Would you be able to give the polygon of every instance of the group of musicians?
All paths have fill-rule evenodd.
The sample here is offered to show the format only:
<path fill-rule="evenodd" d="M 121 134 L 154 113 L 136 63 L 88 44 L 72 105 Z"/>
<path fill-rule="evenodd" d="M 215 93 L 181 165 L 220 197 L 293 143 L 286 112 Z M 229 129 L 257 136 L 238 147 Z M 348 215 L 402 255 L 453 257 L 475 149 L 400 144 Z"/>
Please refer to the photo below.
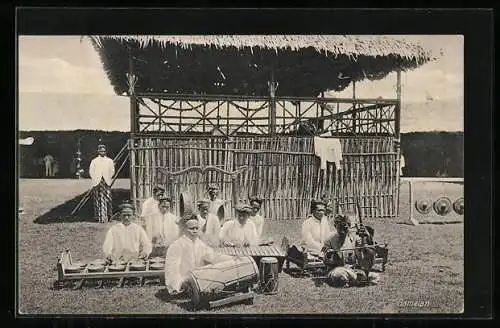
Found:
<path fill-rule="evenodd" d="M 179 218 L 171 212 L 172 200 L 165 195 L 165 189 L 161 186 L 154 186 L 152 197 L 144 201 L 140 215 L 134 220 L 134 207 L 126 202 L 120 209 L 120 222 L 112 226 L 106 234 L 103 249 L 106 258 L 112 261 L 121 260 L 130 260 L 137 257 L 145 259 L 151 256 L 163 256 L 166 252 L 165 269 L 165 281 L 169 292 L 175 294 L 181 292 L 190 271 L 202 266 L 232 259 L 233 257 L 216 253 L 213 249 L 220 246 L 231 247 L 239 247 L 256 246 L 260 244 L 265 220 L 259 213 L 263 201 L 257 197 L 250 197 L 248 204 L 239 204 L 235 207 L 237 215 L 236 219 L 220 222 L 216 212 L 222 202 L 218 197 L 218 187 L 210 186 L 208 192 L 211 198 L 200 200 L 197 204 L 197 211 L 187 213 Z M 328 250 L 354 249 L 360 237 L 351 229 L 356 223 L 356 217 L 351 213 L 335 216 L 334 224 L 335 232 L 330 229 L 326 213 L 327 209 L 324 201 L 313 201 L 311 205 L 311 215 L 301 225 L 302 244 L 308 252 L 325 254 Z M 355 283 L 359 277 L 347 260 L 330 273 L 331 280 L 334 284 L 347 285 Z"/>
<path fill-rule="evenodd" d="M 165 280 L 169 291 L 173 293 L 178 293 L 189 271 L 204 265 L 232 259 L 232 257 L 213 253 L 213 249 L 220 246 L 235 247 L 257 246 L 260 242 L 264 221 L 263 217 L 259 215 L 262 200 L 257 197 L 251 197 L 249 204 L 238 204 L 236 208 L 237 218 L 221 223 L 216 213 L 222 202 L 218 197 L 218 189 L 215 185 L 208 188 L 210 199 L 202 199 L 197 204 L 197 212 L 187 212 L 183 217 L 179 218 L 171 212 L 171 199 L 164 194 L 165 190 L 162 186 L 154 186 L 153 195 L 144 201 L 140 215 L 134 220 L 134 210 L 131 204 L 125 203 L 120 206 L 120 221 L 111 227 L 107 232 L 103 246 L 103 251 L 106 258 L 112 262 L 120 260 L 131 260 L 138 257 L 145 259 L 151 256 L 165 255 L 166 248 Z"/>

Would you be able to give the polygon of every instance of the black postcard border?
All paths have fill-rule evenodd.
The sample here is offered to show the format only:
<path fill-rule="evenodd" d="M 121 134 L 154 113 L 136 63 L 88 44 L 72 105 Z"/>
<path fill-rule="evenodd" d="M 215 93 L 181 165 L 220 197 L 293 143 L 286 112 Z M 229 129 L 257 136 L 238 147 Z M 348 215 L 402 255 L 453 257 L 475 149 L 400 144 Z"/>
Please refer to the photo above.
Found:
<path fill-rule="evenodd" d="M 259 316 L 251 318 L 266 318 L 269 324 L 279 322 L 287 325 L 309 323 L 299 319 L 320 319 L 322 324 L 329 319 L 342 319 L 358 320 L 349 324 L 360 324 L 359 319 L 379 319 L 378 323 L 384 325 L 396 324 L 408 326 L 412 319 L 435 319 L 430 323 L 440 324 L 442 319 L 491 317 L 493 312 L 492 256 L 493 212 L 493 77 L 493 11 L 486 9 L 467 10 L 407 9 L 376 10 L 372 9 L 281 9 L 272 10 L 236 9 L 232 10 L 214 9 L 158 9 L 50 8 L 27 8 L 16 8 L 11 21 L 7 19 L 12 32 L 11 73 L 3 75 L 12 101 L 14 128 L 12 145 L 17 145 L 17 112 L 16 102 L 17 72 L 16 62 L 17 50 L 16 35 L 75 35 L 98 34 L 433 34 L 464 34 L 465 58 L 465 111 L 464 115 L 465 165 L 465 185 L 466 219 L 464 224 L 465 252 L 465 311 L 463 315 L 335 315 L 311 316 L 305 315 Z M 155 318 L 152 324 L 175 324 L 161 320 L 167 318 L 194 319 L 217 318 L 209 325 L 228 326 L 240 326 L 262 325 L 262 322 L 235 315 L 202 315 L 170 316 L 148 316 Z M 102 326 L 111 324 L 136 323 L 131 317 L 113 318 L 113 322 L 94 316 L 57 316 L 69 325 Z M 16 324 L 54 325 L 53 316 L 38 315 L 27 317 L 17 315 L 17 304 L 12 303 L 7 314 L 24 319 L 17 320 Z M 14 245 L 13 269 L 17 271 L 16 220 L 8 220 L 10 234 L 7 247 Z M 15 156 L 10 156 L 13 160 L 9 176 L 15 189 L 12 213 L 17 213 L 17 165 Z M 10 285 L 14 289 L 7 301 L 11 303 L 18 287 L 18 280 Z M 463 324 L 465 320 L 458 320 L 454 324 Z M 17 146 L 11 152 L 16 154 Z"/>

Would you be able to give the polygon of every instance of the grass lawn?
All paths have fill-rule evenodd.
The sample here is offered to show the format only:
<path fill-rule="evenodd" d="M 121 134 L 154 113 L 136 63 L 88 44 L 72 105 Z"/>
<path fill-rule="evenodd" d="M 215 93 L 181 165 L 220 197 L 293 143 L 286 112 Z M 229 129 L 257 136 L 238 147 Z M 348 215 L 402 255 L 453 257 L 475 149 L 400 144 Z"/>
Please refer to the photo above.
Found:
<path fill-rule="evenodd" d="M 373 219 L 366 222 L 375 228 L 376 240 L 389 242 L 389 262 L 379 284 L 369 287 L 338 289 L 319 284 L 310 278 L 294 278 L 284 273 L 279 275 L 279 293 L 271 296 L 257 294 L 254 305 L 237 305 L 199 313 L 287 314 L 288 313 L 458 313 L 462 309 L 464 298 L 463 224 L 428 224 L 416 226 L 397 224 L 395 219 Z M 57 276 L 56 268 L 57 258 L 64 249 L 70 248 L 74 260 L 92 260 L 102 257 L 101 248 L 105 234 L 111 224 L 99 224 L 91 221 L 91 206 L 86 206 L 81 212 L 86 217 L 71 220 L 66 217 L 90 185 L 89 180 L 20 180 L 19 204 L 25 211 L 18 219 L 18 240 L 19 286 L 18 299 L 20 312 L 27 314 L 156 314 L 190 313 L 181 306 L 164 300 L 161 296 L 162 286 L 155 286 L 96 289 L 92 288 L 55 290 L 51 288 Z M 284 235 L 293 243 L 299 243 L 301 220 L 266 221 L 267 234 L 279 242 Z M 452 201 L 463 195 L 463 186 L 452 184 L 429 183 L 413 186 L 416 196 L 435 198 L 440 195 L 447 195 Z M 401 187 L 400 219 L 408 216 L 407 188 Z M 127 197 L 128 180 L 118 180 L 115 185 L 117 198 Z M 423 302 L 424 306 L 411 307 L 411 301 Z M 453 213 L 447 216 L 464 220 Z"/>

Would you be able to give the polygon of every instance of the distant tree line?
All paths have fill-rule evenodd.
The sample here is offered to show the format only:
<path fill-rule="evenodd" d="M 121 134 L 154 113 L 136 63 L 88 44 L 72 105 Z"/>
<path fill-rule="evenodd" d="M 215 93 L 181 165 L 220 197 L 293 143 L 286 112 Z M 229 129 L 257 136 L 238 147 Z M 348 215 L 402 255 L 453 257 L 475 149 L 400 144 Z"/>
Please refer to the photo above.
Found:
<path fill-rule="evenodd" d="M 55 160 L 58 168 L 54 178 L 76 178 L 76 156 L 78 141 L 80 139 L 81 167 L 84 171 L 83 177 L 88 177 L 88 169 L 90 162 L 96 155 L 96 147 L 100 138 L 107 146 L 109 157 L 114 158 L 130 137 L 128 132 L 111 131 L 78 130 L 74 131 L 19 131 L 19 138 L 34 137 L 34 143 L 29 146 L 19 146 L 19 168 L 21 178 L 45 178 L 45 166 L 43 162 L 44 155 L 50 154 Z M 411 133 L 403 133 L 401 137 L 401 148 L 405 159 L 406 167 L 404 171 L 404 176 L 419 177 L 441 176 L 452 177 L 464 177 L 463 132 L 413 132 Z M 119 178 L 129 178 L 129 163 L 127 162 L 119 174 Z"/>

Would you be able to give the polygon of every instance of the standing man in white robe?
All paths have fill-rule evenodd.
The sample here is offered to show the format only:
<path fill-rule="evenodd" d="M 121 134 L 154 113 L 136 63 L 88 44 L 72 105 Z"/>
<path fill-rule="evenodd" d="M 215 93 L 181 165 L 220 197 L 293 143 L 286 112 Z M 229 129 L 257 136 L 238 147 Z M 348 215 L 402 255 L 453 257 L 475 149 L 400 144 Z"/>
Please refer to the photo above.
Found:
<path fill-rule="evenodd" d="M 320 201 L 313 201 L 311 205 L 311 209 L 312 215 L 302 223 L 301 235 L 302 237 L 302 243 L 308 251 L 317 252 L 317 253 L 321 252 L 324 243 L 331 234 L 331 230 L 328 222 L 326 214 L 325 216 L 326 208 L 324 203 Z"/>
<path fill-rule="evenodd" d="M 165 283 L 170 294 L 178 294 L 185 290 L 184 286 L 189 275 L 189 272 L 204 265 L 216 263 L 234 259 L 231 256 L 215 253 L 212 248 L 199 239 L 200 224 L 196 214 L 186 214 L 179 222 L 183 234 L 175 241 L 170 246 L 167 251 L 165 262 Z"/>
<path fill-rule="evenodd" d="M 219 247 L 219 237 L 221 226 L 218 217 L 214 214 L 209 212 L 210 201 L 205 199 L 198 202 L 198 212 L 197 216 L 200 223 L 200 228 L 201 230 L 200 235 L 200 239 L 208 245 L 212 247 Z"/>
<path fill-rule="evenodd" d="M 220 240 L 224 246 L 233 247 L 240 247 L 257 246 L 260 240 L 258 236 L 255 224 L 249 220 L 250 214 L 252 210 L 250 206 L 246 204 L 241 204 L 236 207 L 237 214 L 237 218 L 227 222 L 224 224 L 220 232 Z"/>
<path fill-rule="evenodd" d="M 108 222 L 108 221 L 112 214 L 112 204 L 111 187 L 113 176 L 115 172 L 114 163 L 112 159 L 106 156 L 106 146 L 102 144 L 98 144 L 98 156 L 91 161 L 89 169 L 89 173 L 92 181 L 94 204 L 94 214 L 98 221 L 102 223 Z"/>
<path fill-rule="evenodd" d="M 262 235 L 264 223 L 264 217 L 259 214 L 260 208 L 261 210 L 262 199 L 261 199 L 256 196 L 250 197 L 250 200 L 249 200 L 252 211 L 252 212 L 249 219 L 255 224 L 257 232 L 259 239 L 262 239 Z"/>
<path fill-rule="evenodd" d="M 117 223 L 110 228 L 107 233 L 103 245 L 104 256 L 108 259 L 114 261 L 119 259 L 127 261 L 140 258 L 144 259 L 148 257 L 152 250 L 152 246 L 146 233 L 142 227 L 136 223 L 132 221 L 134 214 L 132 205 L 126 203 L 121 206 L 120 218 L 121 222 Z"/>
<path fill-rule="evenodd" d="M 145 226 L 149 218 L 154 215 L 159 213 L 159 198 L 164 195 L 165 189 L 164 187 L 158 185 L 153 187 L 152 196 L 146 199 L 143 203 L 141 207 L 141 213 L 140 217 L 143 225 Z"/>

